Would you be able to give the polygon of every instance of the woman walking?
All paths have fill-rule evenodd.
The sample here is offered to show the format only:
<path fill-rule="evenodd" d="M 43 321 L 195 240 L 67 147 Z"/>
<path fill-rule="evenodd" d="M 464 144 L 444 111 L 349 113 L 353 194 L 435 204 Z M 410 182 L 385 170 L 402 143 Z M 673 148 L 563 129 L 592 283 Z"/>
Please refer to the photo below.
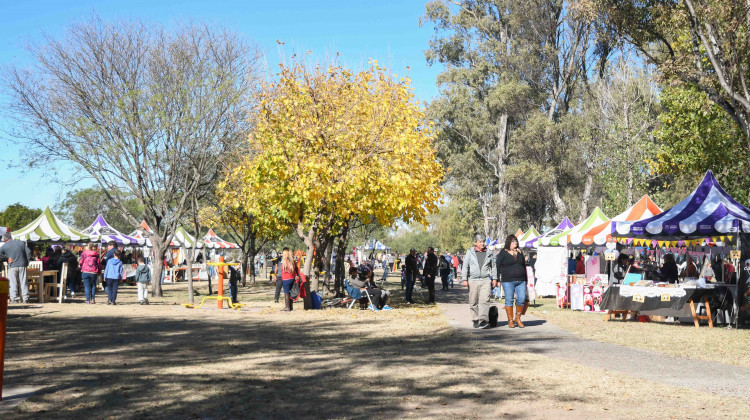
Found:
<path fill-rule="evenodd" d="M 502 285 L 505 296 L 505 309 L 508 320 L 508 324 L 509 328 L 515 328 L 515 324 L 520 328 L 524 328 L 521 317 L 525 300 L 526 300 L 527 276 L 525 257 L 522 252 L 518 249 L 518 240 L 515 235 L 509 235 L 506 239 L 504 247 L 497 256 L 497 266 L 501 276 Z M 513 303 L 514 295 L 516 304 L 515 317 L 513 315 Z"/>
<path fill-rule="evenodd" d="M 285 308 L 281 311 L 292 311 L 292 302 L 290 294 L 290 291 L 298 272 L 291 252 L 289 248 L 284 248 L 282 254 L 282 260 L 277 266 L 277 278 L 281 278 L 284 295 Z"/>
<path fill-rule="evenodd" d="M 95 304 L 95 296 L 97 276 L 100 270 L 100 260 L 99 253 L 95 250 L 97 246 L 93 243 L 89 243 L 81 255 L 79 263 L 81 271 L 82 280 L 84 284 L 84 292 L 87 305 L 88 304 Z"/>

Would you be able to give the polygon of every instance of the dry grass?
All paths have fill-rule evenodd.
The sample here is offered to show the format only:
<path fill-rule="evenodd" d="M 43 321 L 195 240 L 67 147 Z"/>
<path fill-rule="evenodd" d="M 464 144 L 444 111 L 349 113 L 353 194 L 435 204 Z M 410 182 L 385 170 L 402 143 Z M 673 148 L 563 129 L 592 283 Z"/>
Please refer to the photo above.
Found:
<path fill-rule="evenodd" d="M 750 330 L 725 329 L 720 327 L 710 328 L 703 325 L 697 330 L 693 324 L 665 323 L 656 322 L 644 323 L 616 321 L 604 322 L 604 314 L 583 312 L 557 308 L 554 299 L 537 299 L 539 306 L 529 310 L 533 315 L 543 318 L 562 328 L 576 333 L 584 338 L 654 351 L 677 357 L 686 357 L 712 361 L 746 367 L 750 367 Z"/>
<path fill-rule="evenodd" d="M 745 402 L 657 384 L 549 358 L 475 340 L 450 328 L 440 310 L 434 307 L 407 308 L 384 312 L 335 310 L 281 313 L 267 285 L 243 289 L 240 301 L 249 302 L 248 311 L 188 310 L 173 304 L 184 301 L 184 285 L 166 285 L 166 297 L 147 307 L 131 304 L 136 296 L 133 288 L 124 288 L 120 305 L 45 304 L 42 308 L 13 308 L 10 313 L 5 385 L 37 385 L 43 389 L 13 412 L 3 414 L 3 418 L 399 418 L 577 418 L 592 415 L 602 418 L 685 418 L 702 413 L 729 418 L 750 408 Z"/>

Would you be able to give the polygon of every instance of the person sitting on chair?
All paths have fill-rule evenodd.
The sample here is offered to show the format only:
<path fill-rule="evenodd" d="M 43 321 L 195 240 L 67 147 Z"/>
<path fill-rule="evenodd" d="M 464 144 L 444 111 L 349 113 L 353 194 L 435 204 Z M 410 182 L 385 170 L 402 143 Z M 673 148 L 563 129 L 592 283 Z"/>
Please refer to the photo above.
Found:
<path fill-rule="evenodd" d="M 371 309 L 376 310 L 384 309 L 388 310 L 392 309 L 386 305 L 389 296 L 388 292 L 373 286 L 375 286 L 373 281 L 369 279 L 370 275 L 370 271 L 368 267 L 364 265 L 360 265 L 359 267 L 350 269 L 350 278 L 349 282 L 352 287 L 363 289 L 362 292 L 367 293 L 369 296 L 373 306 Z"/>

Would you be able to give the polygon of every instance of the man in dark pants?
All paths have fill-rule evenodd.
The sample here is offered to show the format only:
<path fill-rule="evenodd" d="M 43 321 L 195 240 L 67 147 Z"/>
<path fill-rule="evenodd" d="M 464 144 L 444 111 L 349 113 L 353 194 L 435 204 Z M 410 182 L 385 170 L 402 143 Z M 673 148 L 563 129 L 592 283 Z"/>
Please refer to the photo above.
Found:
<path fill-rule="evenodd" d="M 437 275 L 438 265 L 438 260 L 433 247 L 428 247 L 427 254 L 425 261 L 423 272 L 425 284 L 428 290 L 428 298 L 427 303 L 435 303 L 435 279 Z"/>
<path fill-rule="evenodd" d="M 417 263 L 416 254 L 416 250 L 412 248 L 409 254 L 405 259 L 405 272 L 406 286 L 405 299 L 407 304 L 413 304 L 412 293 L 414 288 L 415 282 L 419 275 L 419 271 Z"/>

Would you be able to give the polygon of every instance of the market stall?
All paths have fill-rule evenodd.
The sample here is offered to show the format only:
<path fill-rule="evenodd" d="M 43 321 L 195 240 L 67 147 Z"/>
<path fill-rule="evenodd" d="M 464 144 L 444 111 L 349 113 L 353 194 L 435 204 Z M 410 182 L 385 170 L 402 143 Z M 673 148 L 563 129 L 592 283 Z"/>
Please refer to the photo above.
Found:
<path fill-rule="evenodd" d="M 86 235 L 90 236 L 92 241 L 96 242 L 105 243 L 113 241 L 120 245 L 143 246 L 145 243 L 145 237 L 138 238 L 123 234 L 112 227 L 108 224 L 101 214 L 99 214 L 94 222 L 87 228 L 82 231 Z"/>
<path fill-rule="evenodd" d="M 207 233 L 203 238 L 203 242 L 204 242 L 207 248 L 220 249 L 239 249 L 239 245 L 227 241 L 221 238 L 210 228 Z"/>
<path fill-rule="evenodd" d="M 570 239 L 579 237 L 584 233 L 588 231 L 593 227 L 608 222 L 609 220 L 599 207 L 596 207 L 592 213 L 582 222 L 575 226 L 558 234 L 551 237 L 546 237 L 541 239 L 542 245 L 549 246 L 566 246 L 569 244 L 573 245 Z M 579 245 L 580 243 L 574 245 Z"/>
<path fill-rule="evenodd" d="M 536 239 L 541 236 L 534 226 L 531 226 L 525 233 L 520 236 L 517 236 L 520 249 L 525 247 L 528 248 L 534 247 L 536 243 Z"/>
<path fill-rule="evenodd" d="M 12 233 L 12 238 L 29 242 L 46 242 L 52 244 L 79 244 L 90 241 L 90 237 L 84 233 L 62 222 L 47 206 L 42 213 L 36 219 L 26 226 Z M 43 270 L 42 262 L 31 262 L 27 271 L 30 286 L 36 287 L 40 302 L 45 302 L 46 296 L 52 294 L 52 289 L 57 288 L 58 302 L 62 303 L 67 280 L 65 269 L 60 273 L 56 270 Z M 52 283 L 45 284 L 45 278 L 53 278 Z"/>
<path fill-rule="evenodd" d="M 614 226 L 616 222 L 638 221 L 646 219 L 658 214 L 662 213 L 662 209 L 655 204 L 648 195 L 644 195 L 639 201 L 625 211 L 606 222 L 592 227 L 585 231 L 581 231 L 571 235 L 570 239 L 570 243 L 574 245 L 584 244 L 585 245 L 605 245 L 608 241 L 612 240 L 612 234 L 614 231 Z"/>
<path fill-rule="evenodd" d="M 570 229 L 574 226 L 566 216 L 557 226 L 544 234 L 525 241 L 524 246 L 530 248 L 537 248 L 537 261 L 535 265 L 535 278 L 536 276 L 535 290 L 538 296 L 555 296 L 557 293 L 557 284 L 565 281 L 567 273 L 567 248 L 558 246 L 545 246 L 541 245 L 544 239 L 550 238 Z"/>
<path fill-rule="evenodd" d="M 635 241 L 645 241 L 651 245 L 673 247 L 696 246 L 705 242 L 734 242 L 735 246 L 739 245 L 740 237 L 750 233 L 750 209 L 743 206 L 726 193 L 714 177 L 712 172 L 708 171 L 702 181 L 690 195 L 672 208 L 652 217 L 640 221 L 628 222 L 615 222 L 616 237 L 631 238 Z M 727 303 L 727 290 L 731 294 L 734 314 L 739 306 L 739 297 L 744 291 L 744 285 L 747 274 L 737 269 L 743 275 L 738 284 L 711 284 L 711 278 L 689 278 L 677 285 L 667 285 L 654 278 L 650 279 L 646 278 L 632 285 L 612 287 L 604 294 L 605 308 L 614 311 L 644 309 L 640 306 L 647 303 L 646 298 L 658 298 L 670 303 L 673 310 L 675 305 L 684 308 L 686 302 L 692 303 L 691 307 L 695 306 L 699 299 L 705 308 L 707 320 L 712 318 L 711 306 L 720 303 Z M 664 288 L 681 288 L 688 298 L 678 299 L 672 304 L 672 295 L 663 293 Z M 750 256 L 745 251 L 741 257 L 735 253 L 733 259 L 736 266 Z M 693 319 L 698 327 L 700 313 L 696 314 Z M 634 290 L 635 286 L 643 289 Z"/>

